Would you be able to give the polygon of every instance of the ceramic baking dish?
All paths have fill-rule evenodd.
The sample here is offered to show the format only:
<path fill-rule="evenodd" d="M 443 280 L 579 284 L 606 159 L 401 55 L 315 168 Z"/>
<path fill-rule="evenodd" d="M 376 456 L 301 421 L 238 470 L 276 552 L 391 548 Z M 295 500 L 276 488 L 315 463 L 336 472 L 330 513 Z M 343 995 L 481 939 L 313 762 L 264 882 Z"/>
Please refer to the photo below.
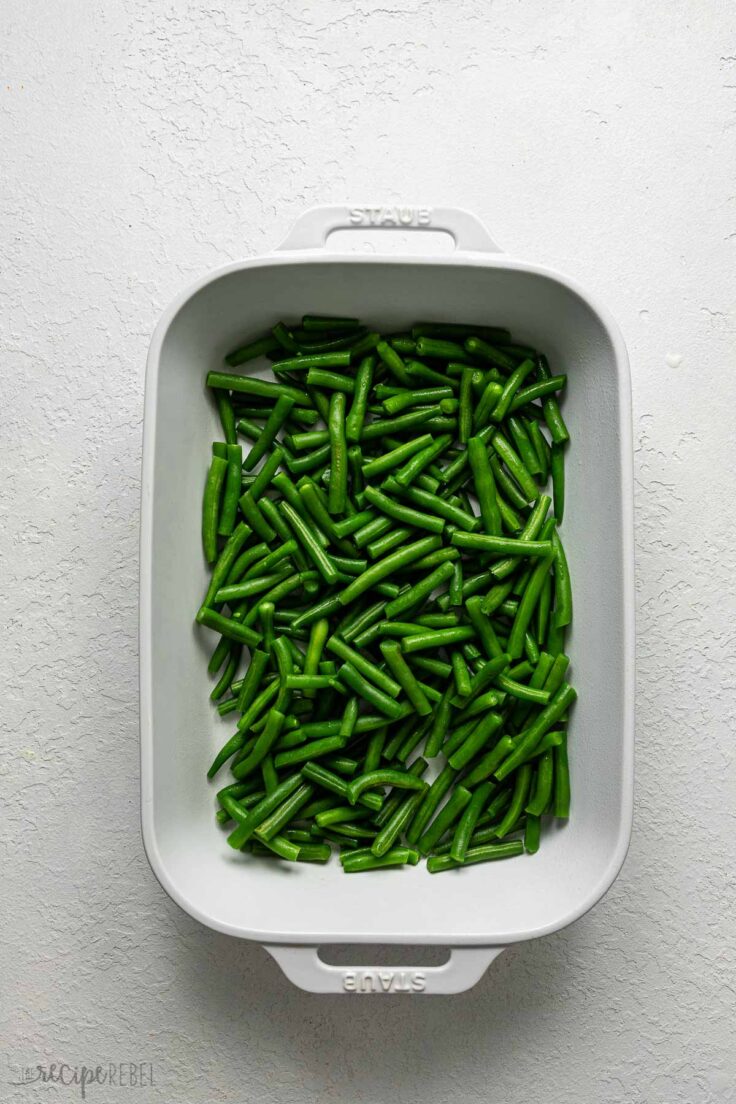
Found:
<path fill-rule="evenodd" d="M 608 311 L 574 281 L 548 269 L 503 255 L 474 216 L 458 210 L 330 207 L 306 212 L 277 252 L 225 266 L 188 287 L 166 310 L 151 341 L 146 378 L 142 498 L 140 663 L 143 838 L 150 863 L 163 888 L 189 914 L 216 930 L 263 943 L 295 983 L 314 992 L 456 993 L 472 986 L 503 947 L 559 930 L 589 910 L 612 885 L 626 854 L 632 817 L 634 625 L 630 385 L 625 344 Z M 574 587 L 575 623 L 569 641 L 579 699 L 569 733 L 573 804 L 570 824 L 546 828 L 538 854 L 434 876 L 423 865 L 346 877 L 336 860 L 323 867 L 258 861 L 231 852 L 213 816 L 213 788 L 206 783 L 205 770 L 229 731 L 208 702 L 206 667 L 212 636 L 192 624 L 207 579 L 200 544 L 201 492 L 210 443 L 220 433 L 216 412 L 204 385 L 207 369 L 221 368 L 224 353 L 283 318 L 293 319 L 306 312 L 357 315 L 374 328 L 400 329 L 418 318 L 501 324 L 546 351 L 554 368 L 570 375 L 564 410 L 573 437 L 567 467 L 568 504 L 564 532 Z M 401 227 L 403 240 L 414 241 L 426 229 L 448 231 L 456 249 L 449 255 L 334 253 L 324 247 L 332 230 L 369 225 Z M 348 969 L 323 963 L 316 948 L 329 943 L 439 945 L 454 949 L 441 967 Z"/>

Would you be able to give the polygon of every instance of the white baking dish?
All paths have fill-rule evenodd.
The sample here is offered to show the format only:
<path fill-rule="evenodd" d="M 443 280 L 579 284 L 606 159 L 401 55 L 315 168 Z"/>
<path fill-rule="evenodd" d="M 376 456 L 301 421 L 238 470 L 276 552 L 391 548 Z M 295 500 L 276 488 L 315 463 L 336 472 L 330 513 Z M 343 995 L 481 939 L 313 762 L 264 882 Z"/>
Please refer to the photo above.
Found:
<path fill-rule="evenodd" d="M 606 310 L 574 282 L 550 270 L 502 255 L 474 216 L 456 210 L 421 210 L 319 208 L 304 214 L 277 253 L 225 266 L 197 282 L 170 304 L 154 333 L 148 360 L 145 401 L 141 557 L 141 725 L 143 838 L 152 869 L 167 892 L 186 912 L 219 931 L 263 942 L 293 982 L 314 992 L 460 992 L 475 983 L 503 946 L 557 931 L 585 913 L 609 889 L 625 858 L 632 816 L 634 631 L 631 419 L 628 362 L 621 334 Z M 423 865 L 350 877 L 334 861 L 324 867 L 260 862 L 232 853 L 213 817 L 213 789 L 205 780 L 207 765 L 230 731 L 208 703 L 206 665 L 212 636 L 192 624 L 207 579 L 200 546 L 201 492 L 209 448 L 220 429 L 203 381 L 208 368 L 221 368 L 224 353 L 282 318 L 295 318 L 306 312 L 356 315 L 377 328 L 397 329 L 420 317 L 508 325 L 516 337 L 546 350 L 554 368 L 570 374 L 564 413 L 573 433 L 567 472 L 568 502 L 564 531 L 572 573 L 576 611 L 570 643 L 579 698 L 570 732 L 573 805 L 570 824 L 546 828 L 538 855 L 432 876 Z M 440 257 L 327 253 L 324 246 L 330 231 L 371 222 L 391 226 L 398 220 L 404 231 L 447 230 L 456 241 L 455 253 Z M 454 948 L 446 966 L 348 970 L 321 962 L 316 947 L 331 943 L 437 944 Z"/>

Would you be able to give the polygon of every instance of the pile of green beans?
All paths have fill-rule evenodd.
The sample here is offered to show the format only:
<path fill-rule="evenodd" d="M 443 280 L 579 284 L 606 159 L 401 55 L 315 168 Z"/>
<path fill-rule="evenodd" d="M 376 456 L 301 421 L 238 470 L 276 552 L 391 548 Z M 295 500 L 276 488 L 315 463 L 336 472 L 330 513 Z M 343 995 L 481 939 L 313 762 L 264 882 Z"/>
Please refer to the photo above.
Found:
<path fill-rule="evenodd" d="M 538 851 L 543 816 L 569 817 L 567 721 L 576 694 L 569 682 L 565 638 L 573 614 L 570 574 L 559 530 L 565 506 L 564 455 L 569 436 L 557 399 L 567 377 L 553 374 L 545 357 L 501 328 L 453 323 L 418 323 L 405 333 L 380 335 L 352 319 L 315 316 L 284 324 L 226 356 L 227 371 L 210 371 L 206 379 L 219 411 L 224 440 L 214 443 L 204 490 L 202 544 L 212 575 L 196 621 L 219 636 L 209 664 L 218 712 L 235 722 L 235 731 L 215 757 L 207 775 L 212 780 L 227 763 L 234 779 L 217 792 L 217 817 L 232 848 L 266 858 L 323 864 L 336 847 L 346 873 L 415 864 L 424 856 L 430 873 Z M 269 380 L 237 370 L 265 356 L 272 363 Z"/>

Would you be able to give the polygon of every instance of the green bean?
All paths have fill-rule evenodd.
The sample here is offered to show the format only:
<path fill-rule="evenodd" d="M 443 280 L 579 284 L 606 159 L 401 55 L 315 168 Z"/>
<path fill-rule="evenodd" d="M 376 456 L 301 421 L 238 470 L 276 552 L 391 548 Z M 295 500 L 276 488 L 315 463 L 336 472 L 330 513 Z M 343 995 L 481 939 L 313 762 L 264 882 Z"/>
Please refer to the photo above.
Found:
<path fill-rule="evenodd" d="M 355 805 L 359 797 L 365 790 L 377 787 L 390 786 L 400 789 L 425 790 L 425 784 L 421 779 L 410 773 L 396 770 L 391 768 L 381 768 L 361 775 L 348 784 L 346 794 L 347 799 L 351 805 Z"/>
<path fill-rule="evenodd" d="M 412 440 L 403 443 L 383 454 L 363 464 L 362 470 L 366 479 L 371 479 L 394 469 L 399 466 L 415 453 L 432 444 L 433 439 L 430 434 L 424 434 Z"/>
<path fill-rule="evenodd" d="M 521 556 L 548 557 L 553 548 L 549 540 L 535 541 L 500 537 L 486 534 L 455 531 L 452 535 L 451 540 L 452 544 L 463 549 L 471 549 L 499 556 Z"/>
<path fill-rule="evenodd" d="M 558 526 L 562 523 L 564 513 L 565 495 L 564 446 L 554 443 L 551 449 L 550 465 L 551 471 L 553 492 L 554 512 Z"/>
<path fill-rule="evenodd" d="M 251 528 L 265 543 L 270 543 L 276 537 L 276 533 L 266 520 L 258 504 L 255 500 L 251 490 L 247 490 L 240 498 L 239 505 L 244 517 Z"/>
<path fill-rule="evenodd" d="M 331 396 L 329 413 L 330 453 L 330 476 L 328 509 L 331 515 L 345 513 L 347 498 L 348 470 L 347 445 L 345 435 L 345 395 L 338 391 Z"/>
<path fill-rule="evenodd" d="M 554 657 L 546 678 L 543 684 L 543 689 L 554 695 L 563 684 L 565 675 L 570 662 L 568 657 L 563 653 Z"/>
<path fill-rule="evenodd" d="M 503 675 L 499 675 L 496 680 L 498 686 L 507 693 L 513 697 L 525 702 L 530 702 L 541 705 L 546 705 L 550 700 L 550 694 L 546 691 L 542 689 L 536 689 L 526 684 L 517 681 L 508 676 Z"/>
<path fill-rule="evenodd" d="M 518 417 L 510 415 L 506 420 L 506 425 L 510 433 L 517 451 L 522 461 L 533 476 L 542 474 L 543 468 L 536 450 L 527 431 L 523 421 Z"/>
<path fill-rule="evenodd" d="M 385 418 L 377 419 L 363 426 L 360 437 L 360 442 L 364 443 L 371 440 L 383 438 L 392 434 L 418 428 L 433 418 L 437 412 L 438 407 L 427 407 L 416 410 L 412 410 L 392 418 Z"/>
<path fill-rule="evenodd" d="M 402 359 L 398 352 L 385 341 L 379 341 L 375 349 L 383 363 L 397 380 L 404 386 L 410 386 L 410 379 L 406 372 L 406 368 Z"/>
<path fill-rule="evenodd" d="M 472 847 L 467 850 L 462 864 L 458 863 L 449 855 L 434 855 L 429 857 L 427 861 L 427 871 L 432 874 L 481 862 L 500 860 L 517 856 L 523 853 L 524 847 L 523 843 L 518 840 Z"/>
<path fill-rule="evenodd" d="M 213 568 L 209 586 L 202 605 L 207 606 L 214 602 L 217 591 L 226 583 L 243 547 L 247 542 L 252 534 L 250 527 L 241 522 L 236 526 L 222 550 Z"/>
<path fill-rule="evenodd" d="M 265 553 L 262 558 L 248 567 L 240 578 L 243 582 L 256 577 L 261 577 L 279 565 L 285 566 L 282 561 L 289 558 L 294 558 L 298 547 L 295 540 L 287 535 L 287 538 L 281 546 L 269 553 L 266 545 L 260 545 L 254 546 L 266 549 Z"/>
<path fill-rule="evenodd" d="M 275 402 L 281 397 L 289 397 L 296 403 L 309 407 L 313 405 L 309 395 L 305 392 L 293 387 L 284 384 L 267 381 L 251 376 L 244 376 L 233 373 L 221 373 L 212 371 L 207 374 L 206 382 L 207 386 L 216 390 L 224 390 L 258 396 Z"/>
<path fill-rule="evenodd" d="M 415 351 L 415 340 L 408 334 L 397 334 L 390 337 L 390 344 L 400 353 L 411 353 Z"/>
<path fill-rule="evenodd" d="M 415 505 L 423 507 L 427 511 L 450 522 L 464 530 L 471 531 L 478 528 L 478 520 L 471 512 L 458 506 L 434 493 L 419 487 L 409 486 L 403 487 L 391 477 L 383 483 L 384 490 L 392 494 L 397 493 Z"/>
<path fill-rule="evenodd" d="M 324 316 L 312 314 L 303 315 L 302 322 L 302 326 L 305 331 L 321 333 L 332 330 L 339 331 L 354 331 L 360 329 L 360 322 L 357 318 Z"/>
<path fill-rule="evenodd" d="M 454 782 L 458 773 L 448 764 L 443 769 L 431 784 L 429 789 L 425 794 L 418 808 L 405 833 L 407 841 L 412 844 L 417 843 L 434 813 Z"/>
<path fill-rule="evenodd" d="M 393 846 L 412 818 L 428 787 L 423 782 L 423 789 L 409 795 L 397 806 L 396 810 L 377 834 L 371 846 L 372 853 L 378 857 L 385 855 Z"/>
<path fill-rule="evenodd" d="M 449 854 L 455 862 L 460 863 L 464 861 L 476 824 L 490 798 L 492 791 L 492 784 L 485 782 L 479 785 L 468 801 L 457 824 L 451 845 Z"/>
<path fill-rule="evenodd" d="M 321 545 L 315 534 L 314 526 L 307 523 L 304 519 L 288 502 L 282 501 L 279 507 L 295 536 L 327 584 L 332 585 L 338 581 L 339 572 L 329 556 Z"/>
<path fill-rule="evenodd" d="M 470 704 L 464 707 L 458 717 L 458 721 L 463 722 L 482 713 L 496 708 L 505 701 L 506 695 L 501 691 L 492 689 L 470 701 Z"/>
<path fill-rule="evenodd" d="M 558 534 L 555 530 L 552 535 L 552 545 L 554 553 L 554 590 L 555 598 L 554 621 L 555 627 L 559 629 L 568 625 L 572 619 L 572 593 L 569 569 L 563 546 Z"/>
<path fill-rule="evenodd" d="M 521 459 L 503 435 L 497 432 L 491 439 L 492 446 L 520 487 L 526 501 L 531 502 L 535 501 L 539 494 L 539 490 L 532 476 Z"/>
<path fill-rule="evenodd" d="M 485 652 L 488 659 L 492 660 L 504 654 L 504 649 L 501 645 L 490 619 L 482 611 L 483 600 L 480 596 L 476 595 L 466 599 L 465 608 L 472 625 L 483 646 Z"/>
<path fill-rule="evenodd" d="M 344 740 L 350 739 L 354 734 L 359 714 L 359 701 L 357 696 L 353 695 L 347 699 L 341 720 L 340 729 L 338 735 Z"/>
<path fill-rule="evenodd" d="M 447 562 L 440 565 L 433 571 L 404 591 L 396 598 L 387 605 L 385 613 L 388 618 L 394 618 L 422 601 L 451 577 L 454 569 L 452 563 Z"/>
<path fill-rule="evenodd" d="M 408 863 L 414 865 L 419 861 L 419 854 L 410 848 L 402 847 L 394 847 L 378 858 L 369 851 L 363 852 L 351 851 L 345 852 L 339 857 L 345 873 L 352 873 L 403 865 Z"/>
<path fill-rule="evenodd" d="M 238 779 L 242 779 L 255 770 L 273 747 L 279 737 L 285 719 L 284 714 L 272 707 L 268 714 L 266 723 L 249 755 L 238 763 L 236 769 Z"/>
<path fill-rule="evenodd" d="M 465 706 L 472 701 L 503 671 L 510 666 L 510 656 L 506 653 L 502 653 L 482 664 L 471 680 L 470 692 L 467 699 L 454 699 L 453 704 Z"/>
<path fill-rule="evenodd" d="M 292 451 L 299 451 L 318 448 L 329 442 L 329 430 L 311 430 L 304 432 L 291 435 L 285 438 L 285 442 Z"/>
<path fill-rule="evenodd" d="M 546 810 L 553 792 L 553 774 L 554 754 L 552 750 L 548 750 L 539 757 L 535 778 L 533 793 L 526 806 L 526 812 L 534 816 L 541 816 Z"/>
<path fill-rule="evenodd" d="M 338 673 L 339 680 L 375 708 L 390 718 L 397 719 L 403 715 L 402 707 L 391 697 L 366 678 L 354 667 L 349 663 L 344 663 Z"/>
<path fill-rule="evenodd" d="M 463 570 L 461 561 L 457 560 L 452 564 L 447 564 L 451 569 L 450 582 L 448 594 L 451 606 L 458 607 L 462 606 L 463 600 Z"/>
<path fill-rule="evenodd" d="M 542 482 L 546 482 L 549 473 L 551 458 L 551 449 L 540 427 L 538 422 L 531 418 L 524 418 L 524 423 L 526 430 L 536 454 L 539 466 L 538 469 L 541 475 Z"/>
<path fill-rule="evenodd" d="M 466 766 L 481 752 L 495 732 L 503 725 L 503 719 L 500 714 L 489 710 L 474 726 L 469 734 L 460 747 L 448 756 L 448 761 L 453 768 L 460 770 Z"/>
<path fill-rule="evenodd" d="M 458 323 L 437 323 L 419 322 L 412 327 L 412 336 L 416 338 L 423 336 L 444 338 L 454 340 L 463 340 L 467 337 L 474 336 L 491 341 L 503 342 L 510 337 L 509 331 L 499 327 L 489 327 L 481 325 Z"/>
<path fill-rule="evenodd" d="M 232 367 L 236 367 L 247 361 L 276 351 L 279 347 L 279 342 L 271 335 L 267 336 L 235 350 L 226 356 L 225 360 L 228 365 Z"/>
<path fill-rule="evenodd" d="M 401 647 L 395 640 L 383 640 L 380 645 L 381 652 L 394 678 L 406 695 L 415 711 L 421 716 L 426 716 L 432 712 L 432 708 L 426 694 L 401 654 Z"/>
<path fill-rule="evenodd" d="M 327 641 L 327 648 L 345 662 L 347 662 L 365 678 L 374 683 L 376 687 L 392 698 L 396 698 L 401 691 L 401 686 L 383 670 L 377 666 L 368 658 L 351 647 L 337 636 L 333 635 Z"/>
<path fill-rule="evenodd" d="M 470 693 L 471 683 L 471 677 L 464 659 L 461 652 L 457 650 L 453 650 L 451 654 L 451 663 L 453 674 L 455 690 L 460 697 L 465 697 Z"/>
<path fill-rule="evenodd" d="M 217 558 L 217 536 L 220 513 L 220 504 L 223 488 L 229 467 L 227 460 L 215 455 L 212 458 L 205 487 L 203 505 L 202 538 L 204 554 L 208 563 L 213 563 Z"/>
<path fill-rule="evenodd" d="M 448 386 L 436 386 L 429 388 L 421 388 L 403 391 L 383 400 L 383 406 L 387 414 L 394 415 L 410 407 L 426 404 L 438 404 L 442 399 L 453 398 L 453 387 Z"/>
<path fill-rule="evenodd" d="M 508 653 L 512 659 L 521 657 L 524 650 L 524 637 L 532 618 L 543 587 L 552 563 L 556 562 L 554 551 L 551 554 L 539 560 L 533 571 L 525 588 L 514 619 L 507 646 Z M 554 542 L 556 534 L 554 534 L 552 547 L 554 548 Z"/>
<path fill-rule="evenodd" d="M 526 499 L 512 478 L 508 475 L 500 461 L 499 456 L 490 457 L 491 468 L 498 488 L 497 494 L 502 520 L 511 522 L 512 515 L 508 511 L 520 510 L 524 511 L 527 507 Z M 512 505 L 508 505 L 505 512 L 503 495 Z M 522 528 L 521 524 L 514 524 L 513 528 Z"/>
<path fill-rule="evenodd" d="M 567 711 L 576 699 L 576 691 L 567 683 L 563 683 L 548 705 L 543 709 L 529 726 L 521 732 L 515 740 L 514 750 L 501 764 L 495 772 L 495 777 L 501 780 L 523 763 L 530 751 L 534 748 L 545 734 Z"/>
<path fill-rule="evenodd" d="M 317 673 L 330 627 L 329 620 L 325 618 L 321 618 L 312 623 L 304 665 L 304 676 L 313 676 Z M 315 697 L 314 690 L 308 688 L 305 697 Z"/>
<path fill-rule="evenodd" d="M 303 785 L 301 774 L 297 773 L 282 781 L 272 794 L 266 796 L 258 805 L 247 811 L 247 815 L 239 820 L 238 827 L 232 832 L 227 841 L 230 846 L 237 850 L 241 849 L 258 827 L 296 791 Z"/>
<path fill-rule="evenodd" d="M 276 366 L 277 371 L 291 372 L 295 371 L 339 367 L 349 367 L 351 358 L 350 353 L 341 351 L 325 352 L 313 352 L 309 351 L 297 356 L 279 361 Z"/>
<path fill-rule="evenodd" d="M 544 398 L 554 394 L 565 387 L 567 382 L 567 375 L 551 376 L 547 379 L 541 380 L 518 391 L 510 406 L 511 413 L 518 410 L 537 399 Z"/>
<path fill-rule="evenodd" d="M 411 529 L 403 526 L 399 528 L 390 530 L 382 536 L 371 542 L 367 545 L 367 551 L 371 559 L 379 559 L 403 543 L 416 533 Z"/>
<path fill-rule="evenodd" d="M 486 382 L 474 412 L 472 422 L 475 429 L 480 431 L 488 425 L 490 416 L 503 392 L 503 386 L 491 377 Z"/>
<path fill-rule="evenodd" d="M 527 762 L 539 757 L 549 750 L 553 751 L 566 741 L 566 733 L 563 731 L 553 731 L 545 734 L 534 749 L 528 755 L 524 761 Z"/>
<path fill-rule="evenodd" d="M 513 399 L 527 375 L 535 368 L 533 359 L 526 359 L 514 369 L 505 382 L 501 395 L 491 414 L 492 420 L 499 424 L 506 416 Z"/>
<path fill-rule="evenodd" d="M 499 765 L 514 748 L 513 740 L 508 736 L 502 736 L 497 742 L 492 749 L 485 753 L 477 762 L 473 764 L 470 771 L 463 779 L 465 785 L 470 788 L 491 777 Z"/>
<path fill-rule="evenodd" d="M 473 422 L 473 411 L 472 407 L 473 399 L 473 369 L 465 367 L 462 372 L 459 399 L 458 439 L 462 443 L 466 443 L 472 434 Z"/>
<path fill-rule="evenodd" d="M 278 573 L 249 579 L 220 589 L 215 596 L 217 603 L 232 603 L 233 601 L 257 595 L 267 590 L 285 576 L 283 570 Z M 292 574 L 287 565 L 285 573 Z"/>
<path fill-rule="evenodd" d="M 224 392 L 218 392 L 216 395 L 216 400 L 221 423 L 226 444 L 235 445 L 237 440 L 236 434 L 234 413 L 232 404 L 228 395 Z"/>
<path fill-rule="evenodd" d="M 406 487 L 414 480 L 449 447 L 452 441 L 452 435 L 446 434 L 436 438 L 433 443 L 414 455 L 401 467 L 395 472 L 394 477 L 399 485 Z"/>
<path fill-rule="evenodd" d="M 486 534 L 493 536 L 500 536 L 501 530 L 501 518 L 496 494 L 495 483 L 486 446 L 479 436 L 468 438 L 467 447 L 467 453 L 473 479 L 475 491 L 480 507 L 481 517 Z"/>
<path fill-rule="evenodd" d="M 550 396 L 543 399 L 542 407 L 545 421 L 549 429 L 553 444 L 564 444 L 569 438 L 569 433 L 561 414 L 556 398 Z M 549 380 L 551 375 L 546 358 L 540 354 L 537 360 L 537 368 L 538 374 L 542 380 Z"/>
<path fill-rule="evenodd" d="M 353 538 L 356 545 L 359 549 L 364 547 L 371 543 L 392 529 L 392 520 L 385 516 L 374 516 L 371 521 L 360 527 L 355 533 Z"/>
<path fill-rule="evenodd" d="M 372 505 L 392 519 L 410 527 L 428 531 L 432 533 L 442 533 L 445 527 L 444 519 L 421 512 L 394 500 L 387 495 L 372 486 L 367 486 L 365 492 L 366 498 Z"/>
<path fill-rule="evenodd" d="M 537 664 L 540 656 L 540 649 L 530 631 L 527 631 L 524 636 L 524 653 L 527 657 L 530 663 Z"/>
<path fill-rule="evenodd" d="M 356 444 L 360 441 L 368 402 L 373 382 L 373 377 L 375 366 L 375 356 L 366 356 L 361 362 L 356 374 L 352 405 L 345 424 L 346 438 L 349 443 Z"/>
<path fill-rule="evenodd" d="M 464 341 L 464 348 L 473 356 L 493 364 L 507 371 L 513 371 L 516 365 L 514 358 L 509 356 L 483 339 L 476 336 L 471 336 Z"/>
<path fill-rule="evenodd" d="M 524 849 L 527 854 L 534 854 L 539 850 L 541 829 L 541 817 L 527 813 L 524 831 Z"/>
<path fill-rule="evenodd" d="M 570 781 L 567 746 L 567 741 L 563 740 L 554 750 L 554 781 L 553 814 L 556 818 L 563 819 L 569 818 L 570 804 Z"/>
<path fill-rule="evenodd" d="M 301 772 L 304 777 L 326 789 L 342 798 L 346 798 L 348 784 L 336 774 L 328 769 L 322 764 L 307 762 L 302 768 Z M 359 799 L 358 804 L 370 809 L 375 812 L 381 809 L 383 805 L 383 799 L 379 794 L 371 793 L 364 793 Z"/>
<path fill-rule="evenodd" d="M 455 823 L 471 800 L 471 792 L 462 785 L 458 785 L 451 793 L 446 803 L 429 826 L 425 830 L 418 841 L 417 846 L 420 852 L 425 855 L 429 854 L 444 835 Z"/>
<path fill-rule="evenodd" d="M 242 648 L 239 644 L 231 643 L 229 650 L 229 656 L 227 665 L 222 675 L 213 689 L 210 694 L 210 700 L 217 701 L 222 697 L 231 686 L 240 659 Z"/>
<path fill-rule="evenodd" d="M 334 806 L 315 815 L 315 823 L 320 827 L 329 827 L 335 824 L 357 822 L 373 817 L 370 809 L 357 809 L 352 806 Z"/>
<path fill-rule="evenodd" d="M 341 605 L 347 605 L 400 568 L 408 565 L 427 553 L 435 550 L 441 546 L 441 538 L 433 535 L 418 540 L 390 554 L 369 567 L 365 573 L 351 582 L 339 596 Z"/>
<path fill-rule="evenodd" d="M 469 626 L 460 626 L 453 628 L 423 631 L 404 637 L 401 644 L 402 650 L 405 654 L 427 649 L 445 647 L 452 644 L 456 644 L 473 639 L 476 635 L 474 627 Z"/>
<path fill-rule="evenodd" d="M 284 767 L 297 765 L 341 749 L 344 743 L 343 737 L 338 736 L 325 736 L 320 739 L 313 740 L 306 744 L 278 753 L 274 761 L 277 769 Z"/>
<path fill-rule="evenodd" d="M 239 690 L 237 702 L 237 708 L 241 714 L 246 712 L 255 700 L 260 690 L 269 660 L 269 653 L 257 648 L 252 650 L 248 669 Z"/>
<path fill-rule="evenodd" d="M 469 358 L 463 346 L 451 340 L 422 335 L 417 338 L 416 347 L 417 355 L 461 363 L 469 362 Z"/>
<path fill-rule="evenodd" d="M 273 443 L 277 434 L 282 428 L 294 404 L 294 399 L 286 395 L 280 395 L 277 399 L 258 438 L 247 455 L 243 463 L 245 470 L 252 470 L 262 458 Z"/>
<path fill-rule="evenodd" d="M 509 806 L 496 832 L 497 837 L 501 838 L 514 829 L 522 814 L 528 795 L 530 786 L 532 769 L 529 763 L 523 763 L 516 772 L 513 791 Z"/>
<path fill-rule="evenodd" d="M 406 362 L 406 371 L 412 383 L 418 380 L 437 388 L 449 386 L 453 391 L 459 387 L 459 381 L 450 378 L 449 365 L 444 372 L 435 370 L 417 359 L 412 359 Z"/>
<path fill-rule="evenodd" d="M 310 799 L 314 792 L 314 786 L 310 783 L 303 783 L 292 793 L 263 820 L 255 829 L 255 834 L 261 842 L 269 843 L 290 823 L 296 818 L 300 810 Z"/>
<path fill-rule="evenodd" d="M 292 334 L 283 321 L 279 321 L 271 330 L 273 336 L 285 351 L 294 354 L 299 353 L 299 346 Z"/>
<path fill-rule="evenodd" d="M 315 388 L 321 388 L 346 394 L 353 395 L 355 390 L 355 381 L 353 377 L 342 375 L 322 368 L 311 368 L 307 373 L 306 380 L 307 384 Z"/>
<path fill-rule="evenodd" d="M 218 632 L 229 640 L 252 647 L 256 647 L 261 640 L 261 635 L 232 618 L 227 618 L 207 607 L 201 607 L 196 616 L 196 622 Z"/>

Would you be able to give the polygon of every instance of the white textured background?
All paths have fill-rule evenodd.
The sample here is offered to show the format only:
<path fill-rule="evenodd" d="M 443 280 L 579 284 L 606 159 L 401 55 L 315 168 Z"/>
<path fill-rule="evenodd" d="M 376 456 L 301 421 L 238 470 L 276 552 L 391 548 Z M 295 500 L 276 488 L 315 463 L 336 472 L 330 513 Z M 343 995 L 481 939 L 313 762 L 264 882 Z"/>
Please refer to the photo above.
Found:
<path fill-rule="evenodd" d="M 189 1104 L 232 1101 L 266 1104 L 482 1101 L 492 1104 L 723 1104 L 736 1098 L 736 1061 L 728 1046 L 734 1010 L 734 612 L 736 185 L 736 25 L 730 0 L 453 0 L 200 3 L 162 0 L 3 0 L 0 167 L 2 177 L 0 551 L 3 777 L 0 1100 L 77 1099 L 77 1089 L 10 1085 L 16 1066 L 145 1059 L 156 1065 L 153 1090 L 89 1089 L 90 1101 Z M 604 902 L 566 932 L 506 952 L 467 996 L 418 1000 L 318 998 L 294 990 L 262 950 L 201 928 L 166 899 L 149 870 L 139 839 L 136 632 L 138 507 L 143 369 L 149 335 L 163 306 L 185 283 L 223 261 L 264 251 L 279 240 L 297 213 L 313 203 L 374 200 L 463 205 L 480 214 L 508 251 L 567 270 L 609 303 L 624 329 L 632 359 L 635 416 L 638 632 L 638 743 L 635 835 L 624 871 Z"/>

